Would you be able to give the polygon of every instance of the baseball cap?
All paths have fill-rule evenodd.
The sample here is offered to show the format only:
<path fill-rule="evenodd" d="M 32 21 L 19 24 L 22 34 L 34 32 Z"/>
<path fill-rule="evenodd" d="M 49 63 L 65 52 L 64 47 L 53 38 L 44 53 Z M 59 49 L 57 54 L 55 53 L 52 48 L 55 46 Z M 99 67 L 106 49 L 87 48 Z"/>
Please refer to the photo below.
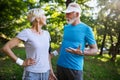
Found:
<path fill-rule="evenodd" d="M 78 4 L 74 2 L 72 3 L 70 3 L 67 8 L 64 12 L 67 13 L 76 12 L 81 13 L 82 11 L 79 5 L 80 4 Z"/>

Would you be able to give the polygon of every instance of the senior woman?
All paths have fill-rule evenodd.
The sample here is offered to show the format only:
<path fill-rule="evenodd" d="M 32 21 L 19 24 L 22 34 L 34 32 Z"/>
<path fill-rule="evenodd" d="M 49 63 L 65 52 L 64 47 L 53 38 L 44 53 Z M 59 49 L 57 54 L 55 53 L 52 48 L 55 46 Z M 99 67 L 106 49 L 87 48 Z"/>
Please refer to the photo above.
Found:
<path fill-rule="evenodd" d="M 46 25 L 46 17 L 44 13 L 44 10 L 43 10 L 39 8 L 36 8 L 29 10 L 27 16 L 27 18 L 32 24 L 31 28 L 28 28 L 23 30 L 14 38 L 5 44 L 2 49 L 11 59 L 19 65 L 22 66 L 24 66 L 24 71 L 23 80 L 56 80 L 56 78 L 54 74 L 52 69 L 50 57 L 49 52 L 50 39 L 50 35 L 48 31 L 42 29 L 42 26 Z M 23 41 L 25 46 L 26 54 L 26 58 L 27 59 L 23 60 L 15 55 L 13 51 L 11 49 L 19 44 L 22 40 Z"/>

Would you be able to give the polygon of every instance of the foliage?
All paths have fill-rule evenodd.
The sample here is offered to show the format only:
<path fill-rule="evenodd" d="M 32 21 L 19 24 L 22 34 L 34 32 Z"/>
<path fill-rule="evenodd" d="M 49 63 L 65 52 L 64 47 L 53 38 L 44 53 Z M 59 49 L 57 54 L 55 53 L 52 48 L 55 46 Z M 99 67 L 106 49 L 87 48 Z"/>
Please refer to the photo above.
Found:
<path fill-rule="evenodd" d="M 101 9 L 99 13 L 98 20 L 98 24 L 102 25 L 101 26 L 101 28 L 97 28 L 98 32 L 99 35 L 103 35 L 103 38 L 101 38 L 102 40 L 101 46 L 101 50 L 100 54 L 102 55 L 102 48 L 107 46 L 109 49 L 109 54 L 112 54 L 113 58 L 112 56 L 112 59 L 115 59 L 116 55 L 119 54 L 120 48 L 119 50 L 120 46 L 120 26 L 119 28 L 120 24 L 120 8 L 119 10 L 120 4 L 119 6 L 120 1 L 118 0 L 98 0 L 99 5 L 98 3 L 98 5 Z M 114 51 L 113 51 L 112 47 L 113 49 L 114 47 L 112 46 L 116 46 L 115 47 Z M 111 53 L 111 49 L 112 49 L 112 51 Z"/>
<path fill-rule="evenodd" d="M 65 20 L 64 15 L 61 10 L 63 10 L 64 6 L 63 8 L 62 5 L 58 4 L 49 4 L 51 5 L 47 4 L 46 3 L 46 7 L 44 9 L 47 13 L 46 12 L 46 16 L 50 17 L 47 19 L 47 24 L 48 22 L 47 27 L 44 27 L 50 32 L 51 38 L 51 43 L 57 44 L 57 45 L 61 43 L 59 42 L 63 41 L 61 39 L 63 31 L 63 27 L 65 24 Z"/>
<path fill-rule="evenodd" d="M 38 2 L 35 1 L 37 0 L 22 0 L 24 1 L 18 0 L 8 1 L 2 0 L 0 6 L 5 5 L 7 5 L 1 12 L 1 15 L 4 16 L 0 18 L 0 24 L 1 22 L 0 29 L 0 34 L 4 34 L 8 37 L 13 37 L 20 31 L 25 28 L 29 28 L 30 27 L 30 23 L 26 20 L 26 13 L 28 10 L 32 8 L 39 7 L 43 8 L 46 12 L 46 16 L 48 17 L 47 22 L 48 24 L 44 27 L 43 28 L 48 30 L 49 31 L 51 36 L 51 40 L 52 46 L 56 45 L 56 48 L 60 46 L 57 45 L 61 44 L 62 38 L 61 38 L 63 34 L 63 28 L 65 24 L 66 26 L 65 18 L 65 14 L 63 13 L 64 9 L 65 11 L 66 5 L 64 0 L 59 1 L 57 0 L 41 0 Z M 94 26 L 93 23 L 94 22 L 92 18 L 91 19 L 91 15 L 86 11 L 89 11 L 90 10 L 89 6 L 88 6 L 85 4 L 84 3 L 90 0 L 80 0 L 82 1 L 77 1 L 77 2 L 82 5 L 81 6 L 83 10 L 83 12 L 81 18 L 82 21 L 93 27 Z M 7 6 L 13 6 L 8 8 Z M 74 1 L 76 0 L 72 0 L 70 1 Z M 9 13 L 11 14 L 8 14 Z"/>
<path fill-rule="evenodd" d="M 17 26 L 20 26 L 21 22 L 23 22 L 22 24 L 24 24 L 24 21 L 23 19 L 18 22 L 17 21 L 19 18 L 20 20 L 22 16 L 21 16 L 23 13 L 24 12 L 27 10 L 27 6 L 26 3 L 20 0 L 0 0 L 0 10 L 1 8 L 0 17 L 1 15 L 0 20 L 0 33 L 4 34 L 8 36 L 11 36 L 15 34 L 19 29 L 16 28 L 20 28 Z"/>
<path fill-rule="evenodd" d="M 59 47 L 59 44 L 61 44 L 63 32 L 64 25 L 66 25 L 65 16 L 66 15 L 62 12 L 66 9 L 66 1 L 64 0 L 37 0 L 40 2 L 38 2 L 35 0 L 1 0 L 0 3 L 1 12 L 0 15 L 3 17 L 0 17 L 0 35 L 3 34 L 9 38 L 10 36 L 10 38 L 14 37 L 17 33 L 26 28 L 28 28 L 31 26 L 29 22 L 26 19 L 26 13 L 29 9 L 37 7 L 39 7 L 43 8 L 46 12 L 46 16 L 48 17 L 47 21 L 47 25 L 44 27 L 43 28 L 49 31 L 51 36 L 51 43 L 52 47 L 54 46 Z M 97 8 L 100 9 L 100 13 L 99 11 L 98 16 L 95 20 L 93 16 L 94 11 L 94 7 L 91 7 L 85 3 L 91 0 L 66 0 L 74 2 L 75 1 L 80 4 L 80 5 L 82 9 L 81 17 L 81 21 L 87 24 L 92 27 L 95 34 L 95 37 L 97 41 L 98 46 L 101 47 L 103 40 L 104 37 L 105 39 L 106 44 L 103 46 L 109 48 L 111 44 L 112 43 L 116 43 L 118 40 L 118 38 L 120 30 L 119 23 L 120 19 L 119 12 L 120 12 L 119 7 L 119 0 L 96 0 L 98 1 L 97 4 L 98 4 Z M 106 37 L 104 36 L 102 35 L 106 35 Z M 112 41 L 113 39 L 114 41 L 114 42 Z M 1 7 L 4 6 L 6 7 Z"/>
<path fill-rule="evenodd" d="M 104 25 L 98 28 L 98 30 L 99 34 L 103 35 L 103 34 L 107 33 L 108 36 L 111 36 L 112 35 L 116 43 L 118 35 L 120 31 L 119 22 L 120 24 L 119 19 L 120 21 L 120 16 L 119 18 L 120 14 L 119 16 L 120 11 L 119 7 L 120 7 L 119 5 L 120 1 L 118 0 L 99 0 L 101 1 L 98 0 L 99 4 L 99 5 L 101 8 L 101 9 L 99 13 L 98 22 L 99 20 L 100 25 Z M 107 27 L 107 30 L 105 30 L 105 27 Z"/>

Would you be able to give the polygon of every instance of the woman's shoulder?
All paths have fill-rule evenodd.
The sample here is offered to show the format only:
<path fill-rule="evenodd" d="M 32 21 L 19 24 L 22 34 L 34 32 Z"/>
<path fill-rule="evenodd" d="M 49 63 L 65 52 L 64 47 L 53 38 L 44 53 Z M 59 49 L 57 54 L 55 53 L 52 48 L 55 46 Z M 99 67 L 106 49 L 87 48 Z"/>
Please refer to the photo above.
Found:
<path fill-rule="evenodd" d="M 30 28 L 25 28 L 27 29 L 23 29 L 23 31 L 30 31 Z"/>
<path fill-rule="evenodd" d="M 26 33 L 30 32 L 30 28 L 27 28 L 22 30 L 20 31 Z"/>
<path fill-rule="evenodd" d="M 43 32 L 44 33 L 49 35 L 49 31 L 47 30 L 42 30 Z"/>
<path fill-rule="evenodd" d="M 47 30 L 42 30 L 43 32 L 48 33 L 50 32 Z"/>

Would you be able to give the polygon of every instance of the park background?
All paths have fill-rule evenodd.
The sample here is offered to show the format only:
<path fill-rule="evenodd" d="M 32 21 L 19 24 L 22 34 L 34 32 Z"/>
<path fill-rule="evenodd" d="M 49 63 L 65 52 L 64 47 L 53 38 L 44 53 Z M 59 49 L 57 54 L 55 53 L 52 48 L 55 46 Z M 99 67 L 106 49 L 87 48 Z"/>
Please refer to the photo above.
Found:
<path fill-rule="evenodd" d="M 94 32 L 97 43 L 99 50 L 98 55 L 96 56 L 85 56 L 84 73 L 84 80 L 120 80 L 120 0 L 0 0 L 0 50 L 4 44 L 8 41 L 14 37 L 22 30 L 26 28 L 31 28 L 30 24 L 31 25 L 26 19 L 26 12 L 30 9 L 39 7 L 45 10 L 47 18 L 47 25 L 43 27 L 44 29 L 49 31 L 51 36 L 51 43 L 52 51 L 58 48 L 61 43 L 63 34 L 63 29 L 64 25 L 66 25 L 65 15 L 63 12 L 66 8 L 70 2 L 76 2 L 80 4 L 82 10 L 81 17 L 81 21 L 91 26 Z M 16 64 L 7 56 L 1 51 L 0 52 L 0 80 L 21 80 L 22 75 L 23 71 L 23 67 L 21 67 Z M 22 57 L 20 58 L 25 59 L 25 50 L 22 42 L 20 44 L 13 49 L 13 50 L 17 56 Z M 56 56 L 52 58 L 52 62 L 54 71 L 56 74 L 56 63 L 58 56 Z"/>

